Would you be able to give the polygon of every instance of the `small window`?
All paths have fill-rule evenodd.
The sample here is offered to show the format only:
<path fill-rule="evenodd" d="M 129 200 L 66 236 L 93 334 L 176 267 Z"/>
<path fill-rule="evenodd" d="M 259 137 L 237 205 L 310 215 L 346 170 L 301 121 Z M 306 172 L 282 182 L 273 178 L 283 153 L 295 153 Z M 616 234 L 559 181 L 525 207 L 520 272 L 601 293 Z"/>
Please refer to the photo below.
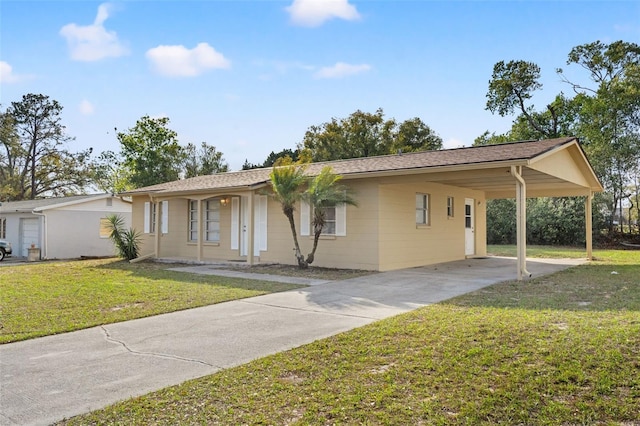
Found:
<path fill-rule="evenodd" d="M 108 207 L 112 207 L 113 203 L 113 197 L 112 199 L 111 197 L 106 199 L 106 206 Z"/>
<path fill-rule="evenodd" d="M 0 218 L 0 239 L 6 239 L 6 218 Z"/>
<path fill-rule="evenodd" d="M 454 198 L 452 197 L 448 197 L 447 200 L 447 216 L 450 218 L 454 217 Z"/>
<path fill-rule="evenodd" d="M 100 238 L 109 238 L 111 234 L 112 230 L 111 223 L 108 218 L 100 218 L 99 230 L 99 234 Z"/>
<path fill-rule="evenodd" d="M 465 204 L 465 228 L 471 229 L 472 227 L 472 222 L 471 205 L 467 204 Z"/>
<path fill-rule="evenodd" d="M 430 225 L 429 206 L 429 200 L 430 198 L 429 194 L 416 194 L 416 224 L 421 225 Z"/>

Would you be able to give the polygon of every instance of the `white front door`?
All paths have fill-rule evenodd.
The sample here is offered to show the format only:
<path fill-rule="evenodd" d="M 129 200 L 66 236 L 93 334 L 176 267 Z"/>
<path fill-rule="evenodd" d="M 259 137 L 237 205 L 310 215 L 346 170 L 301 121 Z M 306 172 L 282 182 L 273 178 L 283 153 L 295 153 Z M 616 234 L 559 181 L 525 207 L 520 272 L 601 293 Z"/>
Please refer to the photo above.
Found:
<path fill-rule="evenodd" d="M 40 247 L 40 225 L 39 227 L 40 220 L 37 218 L 22 218 L 21 221 L 20 255 L 23 257 L 28 257 L 28 250 L 33 243 L 36 247 Z"/>
<path fill-rule="evenodd" d="M 474 199 L 465 199 L 465 209 L 464 213 L 465 229 L 465 255 L 469 256 L 475 254 L 475 232 L 474 203 Z"/>

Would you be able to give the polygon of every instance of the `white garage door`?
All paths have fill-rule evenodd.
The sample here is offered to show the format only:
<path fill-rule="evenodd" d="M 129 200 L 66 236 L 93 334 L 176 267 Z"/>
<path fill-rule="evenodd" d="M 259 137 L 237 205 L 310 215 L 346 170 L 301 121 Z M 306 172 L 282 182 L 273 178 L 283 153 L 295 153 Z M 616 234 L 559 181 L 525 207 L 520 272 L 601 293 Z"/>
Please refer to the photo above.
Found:
<path fill-rule="evenodd" d="M 39 222 L 39 218 L 23 218 L 21 225 L 21 256 L 26 257 L 28 256 L 28 248 L 33 244 L 39 247 L 40 245 L 39 236 L 40 238 Z"/>

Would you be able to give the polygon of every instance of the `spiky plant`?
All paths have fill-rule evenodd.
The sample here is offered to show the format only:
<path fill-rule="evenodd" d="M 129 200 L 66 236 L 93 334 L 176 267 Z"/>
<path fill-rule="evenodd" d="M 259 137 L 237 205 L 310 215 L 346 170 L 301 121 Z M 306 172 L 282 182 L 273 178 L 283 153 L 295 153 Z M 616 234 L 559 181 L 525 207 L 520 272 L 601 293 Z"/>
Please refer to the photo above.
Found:
<path fill-rule="evenodd" d="M 111 232 L 109 238 L 114 243 L 118 256 L 127 260 L 131 260 L 138 257 L 141 238 L 140 233 L 132 228 L 126 229 L 124 218 L 121 216 L 113 214 L 114 215 L 108 215 L 107 218 Z"/>

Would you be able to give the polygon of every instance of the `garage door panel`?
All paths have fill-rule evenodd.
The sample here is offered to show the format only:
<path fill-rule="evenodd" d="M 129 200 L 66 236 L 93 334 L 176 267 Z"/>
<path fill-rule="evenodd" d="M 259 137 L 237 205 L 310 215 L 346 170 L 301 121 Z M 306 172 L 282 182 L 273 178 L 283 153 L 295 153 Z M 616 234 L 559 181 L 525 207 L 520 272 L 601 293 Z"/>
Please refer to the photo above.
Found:
<path fill-rule="evenodd" d="M 39 218 L 24 218 L 21 222 L 21 237 L 20 242 L 21 252 L 21 256 L 26 257 L 28 256 L 28 250 L 32 243 L 36 245 L 36 246 L 40 246 L 39 241 L 40 233 Z"/>

